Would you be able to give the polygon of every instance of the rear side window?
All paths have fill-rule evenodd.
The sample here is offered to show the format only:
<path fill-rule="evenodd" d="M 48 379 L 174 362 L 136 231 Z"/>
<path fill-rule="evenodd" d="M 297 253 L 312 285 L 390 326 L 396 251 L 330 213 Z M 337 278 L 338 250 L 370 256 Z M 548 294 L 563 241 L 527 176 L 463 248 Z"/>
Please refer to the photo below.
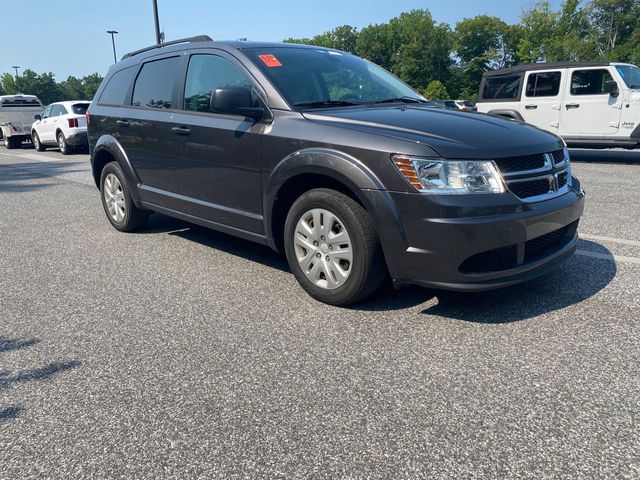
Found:
<path fill-rule="evenodd" d="M 52 109 L 51 114 L 52 117 L 59 116 L 67 114 L 66 108 L 64 106 L 60 105 L 54 105 Z"/>
<path fill-rule="evenodd" d="M 185 110 L 201 112 L 210 112 L 210 100 L 212 92 L 218 88 L 233 87 L 242 87 L 251 88 L 252 85 L 249 79 L 237 68 L 229 61 L 221 57 L 213 55 L 193 55 L 190 60 L 186 79 L 184 105 Z"/>
<path fill-rule="evenodd" d="M 172 57 L 145 63 L 143 66 L 136 80 L 133 92 L 132 105 L 161 109 L 169 109 L 175 107 L 172 104 L 172 97 L 174 84 L 179 62 L 179 57 Z"/>
<path fill-rule="evenodd" d="M 542 72 L 538 73 L 530 74 L 527 81 L 526 94 L 527 97 L 554 97 L 558 95 L 560 88 L 561 72 Z"/>
<path fill-rule="evenodd" d="M 521 79 L 521 75 L 512 75 L 510 76 L 492 77 L 486 78 L 482 94 L 482 99 L 517 99 L 520 87 Z"/>
<path fill-rule="evenodd" d="M 571 95 L 597 95 L 606 94 L 604 87 L 605 83 L 613 80 L 607 69 L 595 69 L 593 70 L 577 70 L 572 73 L 571 84 Z"/>
<path fill-rule="evenodd" d="M 88 103 L 78 103 L 80 104 L 76 104 L 72 105 L 73 113 L 75 114 L 82 115 L 86 114 L 86 112 L 90 104 Z"/>
<path fill-rule="evenodd" d="M 125 105 L 126 96 L 134 76 L 135 72 L 135 67 L 129 67 L 113 74 L 101 94 L 98 103 L 108 105 Z"/>

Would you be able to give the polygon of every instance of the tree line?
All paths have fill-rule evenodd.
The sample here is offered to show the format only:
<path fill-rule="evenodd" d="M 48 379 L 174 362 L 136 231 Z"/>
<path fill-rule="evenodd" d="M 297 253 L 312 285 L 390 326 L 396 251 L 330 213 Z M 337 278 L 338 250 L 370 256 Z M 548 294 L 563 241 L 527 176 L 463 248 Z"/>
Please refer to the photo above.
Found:
<path fill-rule="evenodd" d="M 482 15 L 460 21 L 453 28 L 450 24 L 436 22 L 428 10 L 420 9 L 400 14 L 387 23 L 373 24 L 359 30 L 347 24 L 310 38 L 286 38 L 285 42 L 311 44 L 355 53 L 387 69 L 431 99 L 462 98 L 475 98 L 483 73 L 489 70 L 527 63 L 562 61 L 616 61 L 640 64 L 640 0 L 565 0 L 557 10 L 553 9 L 549 1 L 540 1 L 522 13 L 519 23 L 510 25 L 497 17 Z"/>
<path fill-rule="evenodd" d="M 66 100 L 91 100 L 100 84 L 103 78 L 98 73 L 94 73 L 81 78 L 70 76 L 65 80 L 57 83 L 52 72 L 38 74 L 30 69 L 25 69 L 23 73 L 17 77 L 9 73 L 5 73 L 0 76 L 0 95 L 21 93 L 35 95 L 39 98 L 44 105 L 54 102 Z"/>
<path fill-rule="evenodd" d="M 403 13 L 386 23 L 370 25 L 359 30 L 347 24 L 310 38 L 286 38 L 285 42 L 310 44 L 352 52 L 386 68 L 431 99 L 460 98 L 475 98 L 482 75 L 486 71 L 520 64 L 547 61 L 580 61 L 607 60 L 640 64 L 640 0 L 564 0 L 559 9 L 554 10 L 549 1 L 543 0 L 523 12 L 518 24 L 508 24 L 497 17 L 482 15 L 460 21 L 453 28 L 450 24 L 436 22 L 428 10 L 418 9 Z M 75 99 L 91 100 L 103 77 L 96 73 L 80 78 L 71 76 L 58 83 L 51 72 L 39 74 L 27 68 L 18 78 L 7 72 L 0 77 L 0 94 L 27 93 L 37 95 L 45 105 L 55 101 Z"/>

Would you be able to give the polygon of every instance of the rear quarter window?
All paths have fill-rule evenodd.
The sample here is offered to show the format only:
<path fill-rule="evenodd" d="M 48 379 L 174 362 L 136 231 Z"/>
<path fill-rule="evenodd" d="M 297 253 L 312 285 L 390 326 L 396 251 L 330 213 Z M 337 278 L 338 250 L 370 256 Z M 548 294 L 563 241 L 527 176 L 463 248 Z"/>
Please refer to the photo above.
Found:
<path fill-rule="evenodd" d="M 132 101 L 132 106 L 138 106 L 161 109 L 169 109 L 175 107 L 172 103 L 173 92 L 173 88 L 179 63 L 179 57 L 170 57 L 162 59 L 151 61 L 144 64 L 135 82 Z"/>
<path fill-rule="evenodd" d="M 520 89 L 521 79 L 521 75 L 507 75 L 509 76 L 491 77 L 486 78 L 485 81 L 482 92 L 482 98 L 485 100 L 502 100 L 517 99 Z"/>
<path fill-rule="evenodd" d="M 114 73 L 109 79 L 98 100 L 98 104 L 111 105 L 124 105 L 129 88 L 133 80 L 135 73 L 135 67 L 130 67 Z"/>

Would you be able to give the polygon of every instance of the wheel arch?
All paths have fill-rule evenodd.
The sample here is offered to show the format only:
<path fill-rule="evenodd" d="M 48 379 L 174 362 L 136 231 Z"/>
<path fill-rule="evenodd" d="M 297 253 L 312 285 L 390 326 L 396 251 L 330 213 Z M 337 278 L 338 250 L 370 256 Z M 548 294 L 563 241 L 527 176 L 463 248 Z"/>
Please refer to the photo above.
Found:
<path fill-rule="evenodd" d="M 92 176 L 97 187 L 100 188 L 100 179 L 102 171 L 107 164 L 113 161 L 117 161 L 122 170 L 130 192 L 136 206 L 140 207 L 140 198 L 138 188 L 139 180 L 124 150 L 116 138 L 110 135 L 102 135 L 92 150 L 91 156 Z"/>
<path fill-rule="evenodd" d="M 284 223 L 292 203 L 305 192 L 315 188 L 328 188 L 341 192 L 358 202 L 368 213 L 376 226 L 392 224 L 397 233 L 404 237 L 403 230 L 395 205 L 389 196 L 379 178 L 365 165 L 353 157 L 342 152 L 319 148 L 310 148 L 293 153 L 278 163 L 267 180 L 263 198 L 264 224 L 266 236 L 270 247 L 282 252 Z M 372 201 L 373 196 L 366 194 L 372 191 L 376 192 L 375 198 L 385 197 L 386 201 Z M 385 239 L 379 230 L 380 237 L 384 247 Z"/>
<path fill-rule="evenodd" d="M 520 121 L 524 121 L 524 117 L 516 110 L 508 109 L 495 109 L 490 111 L 486 112 L 491 115 L 498 116 Z"/>

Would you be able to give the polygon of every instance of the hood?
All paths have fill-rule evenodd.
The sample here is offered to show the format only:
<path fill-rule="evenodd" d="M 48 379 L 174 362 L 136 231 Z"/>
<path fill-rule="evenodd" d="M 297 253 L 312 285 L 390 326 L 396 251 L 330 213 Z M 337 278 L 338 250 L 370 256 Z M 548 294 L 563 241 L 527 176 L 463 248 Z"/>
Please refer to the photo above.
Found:
<path fill-rule="evenodd" d="M 444 158 L 469 158 L 484 159 L 525 155 L 529 154 L 550 152 L 564 147 L 564 143 L 559 137 L 527 124 L 485 114 L 466 112 L 414 105 L 402 105 L 400 106 L 377 106 L 331 109 L 302 113 L 306 118 L 313 121 L 333 124 L 342 127 L 406 140 L 412 143 L 421 143 L 435 150 Z"/>

